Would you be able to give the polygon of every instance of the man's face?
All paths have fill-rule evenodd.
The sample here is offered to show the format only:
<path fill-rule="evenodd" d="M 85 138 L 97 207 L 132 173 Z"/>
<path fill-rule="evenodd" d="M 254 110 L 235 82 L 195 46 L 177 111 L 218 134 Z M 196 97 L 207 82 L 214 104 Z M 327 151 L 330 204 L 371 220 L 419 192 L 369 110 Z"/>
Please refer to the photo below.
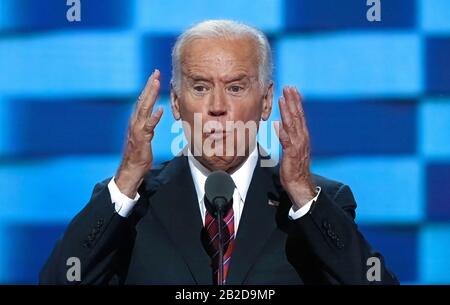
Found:
<path fill-rule="evenodd" d="M 192 152 L 203 165 L 212 170 L 223 170 L 231 172 L 242 163 L 255 144 L 257 128 L 261 119 L 267 120 L 271 112 L 273 92 L 272 83 L 264 88 L 259 84 L 256 44 L 253 40 L 245 38 L 235 39 L 214 39 L 197 39 L 186 45 L 181 59 L 182 75 L 179 93 L 172 90 L 172 108 L 175 119 L 180 119 L 190 126 L 191 133 L 185 132 Z M 248 127 L 244 134 L 242 129 L 230 129 L 231 123 L 238 122 Z M 197 122 L 201 122 L 201 128 L 194 128 L 194 115 L 197 115 Z M 201 156 L 196 156 L 197 152 L 201 152 Z"/>

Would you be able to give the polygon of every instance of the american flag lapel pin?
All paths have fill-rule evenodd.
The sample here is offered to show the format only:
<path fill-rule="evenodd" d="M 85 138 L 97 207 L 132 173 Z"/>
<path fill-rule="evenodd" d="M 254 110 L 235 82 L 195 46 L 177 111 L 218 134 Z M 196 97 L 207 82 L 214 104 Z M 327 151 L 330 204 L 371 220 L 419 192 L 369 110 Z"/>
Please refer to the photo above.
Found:
<path fill-rule="evenodd" d="M 278 207 L 280 203 L 278 202 L 280 201 L 276 201 L 271 199 L 270 199 L 269 198 L 268 203 L 270 206 Z"/>

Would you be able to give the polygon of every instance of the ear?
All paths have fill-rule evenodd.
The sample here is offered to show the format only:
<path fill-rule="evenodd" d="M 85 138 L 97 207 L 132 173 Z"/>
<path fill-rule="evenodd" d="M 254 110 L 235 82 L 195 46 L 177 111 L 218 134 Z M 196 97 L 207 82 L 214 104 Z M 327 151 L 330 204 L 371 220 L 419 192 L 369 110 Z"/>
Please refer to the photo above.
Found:
<path fill-rule="evenodd" d="M 271 80 L 265 91 L 263 98 L 262 112 L 261 115 L 262 120 L 266 121 L 269 117 L 271 113 L 272 108 L 273 94 L 273 83 Z"/>
<path fill-rule="evenodd" d="M 180 115 L 179 101 L 179 97 L 172 83 L 171 85 L 170 96 L 172 113 L 175 119 L 175 120 L 179 120 L 181 116 Z"/>

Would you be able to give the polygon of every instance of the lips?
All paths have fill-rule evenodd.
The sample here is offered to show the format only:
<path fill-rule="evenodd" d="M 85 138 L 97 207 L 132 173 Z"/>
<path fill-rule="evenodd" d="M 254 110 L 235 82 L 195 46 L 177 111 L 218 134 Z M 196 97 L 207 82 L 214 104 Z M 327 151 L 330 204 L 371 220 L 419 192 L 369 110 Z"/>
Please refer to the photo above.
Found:
<path fill-rule="evenodd" d="M 232 132 L 222 131 L 215 132 L 214 131 L 212 132 L 206 133 L 206 136 L 209 138 L 216 140 L 220 140 L 230 135 L 231 133 Z"/>

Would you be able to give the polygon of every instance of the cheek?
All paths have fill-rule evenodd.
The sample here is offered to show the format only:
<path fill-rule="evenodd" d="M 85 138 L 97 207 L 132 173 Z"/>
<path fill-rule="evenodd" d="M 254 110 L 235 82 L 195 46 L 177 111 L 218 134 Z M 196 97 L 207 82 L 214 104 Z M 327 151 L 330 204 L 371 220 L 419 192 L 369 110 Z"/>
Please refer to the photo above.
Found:
<path fill-rule="evenodd" d="M 196 99 L 196 100 L 191 99 L 187 97 L 180 102 L 180 112 L 181 118 L 187 121 L 193 119 L 195 113 L 203 113 L 204 109 L 203 109 L 205 104 L 204 101 Z"/>
<path fill-rule="evenodd" d="M 235 103 L 235 108 L 233 109 L 234 115 L 235 120 L 244 121 L 244 122 L 251 121 L 259 121 L 261 117 L 262 111 L 262 103 L 261 101 L 257 99 L 252 100 L 241 101 L 240 103 Z"/>

